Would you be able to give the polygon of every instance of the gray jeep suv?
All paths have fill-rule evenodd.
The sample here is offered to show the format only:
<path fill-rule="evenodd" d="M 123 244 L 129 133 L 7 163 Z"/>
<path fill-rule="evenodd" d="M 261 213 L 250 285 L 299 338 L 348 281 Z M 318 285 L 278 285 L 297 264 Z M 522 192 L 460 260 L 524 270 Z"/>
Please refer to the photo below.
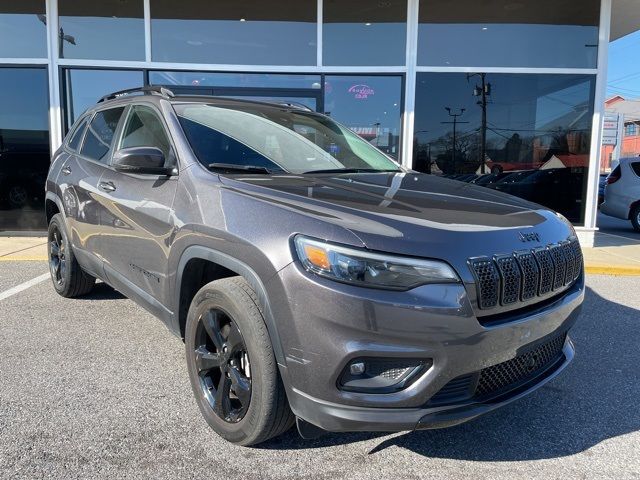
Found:
<path fill-rule="evenodd" d="M 558 213 L 497 191 L 407 170 L 347 129 L 327 117 L 292 104 L 274 104 L 209 97 L 177 96 L 165 88 L 148 87 L 107 96 L 78 119 L 52 161 L 46 185 L 50 270 L 55 290 L 65 298 L 89 294 L 97 278 L 111 285 L 161 319 L 185 343 L 188 372 L 198 406 L 209 425 L 225 439 L 245 446 L 262 442 L 296 425 L 303 437 L 312 437 L 324 431 L 392 431 L 437 428 L 458 424 L 524 396 L 556 376 L 575 355 L 568 332 L 578 317 L 584 294 L 582 255 L 573 227 Z"/>

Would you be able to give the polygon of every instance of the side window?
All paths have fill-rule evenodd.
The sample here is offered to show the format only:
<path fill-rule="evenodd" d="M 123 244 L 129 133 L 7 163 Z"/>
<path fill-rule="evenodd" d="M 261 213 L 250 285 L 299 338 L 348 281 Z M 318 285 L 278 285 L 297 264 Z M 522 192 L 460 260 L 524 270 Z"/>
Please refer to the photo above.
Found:
<path fill-rule="evenodd" d="M 632 162 L 631 164 L 631 167 L 636 175 L 640 177 L 640 161 L 636 162 Z"/>
<path fill-rule="evenodd" d="M 120 107 L 101 111 L 96 113 L 88 127 L 84 142 L 81 150 L 81 154 L 98 161 L 105 163 L 107 160 L 106 156 L 110 149 L 112 141 L 120 119 L 125 107 Z"/>
<path fill-rule="evenodd" d="M 71 150 L 77 151 L 83 136 L 87 122 L 86 116 L 82 121 L 78 123 L 77 127 L 72 131 L 69 139 L 67 145 Z"/>
<path fill-rule="evenodd" d="M 156 147 L 163 151 L 165 159 L 165 163 L 170 166 L 173 162 L 173 155 L 171 146 L 169 139 L 162 123 L 153 109 L 149 107 L 137 105 L 131 109 L 125 125 L 119 148 L 142 147 Z"/>

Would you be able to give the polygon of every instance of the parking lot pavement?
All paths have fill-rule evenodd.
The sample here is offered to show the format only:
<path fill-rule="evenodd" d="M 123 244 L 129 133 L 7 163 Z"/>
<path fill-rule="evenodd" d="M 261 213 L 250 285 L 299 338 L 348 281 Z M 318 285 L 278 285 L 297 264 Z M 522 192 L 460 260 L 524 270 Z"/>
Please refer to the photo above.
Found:
<path fill-rule="evenodd" d="M 445 430 L 392 434 L 331 434 L 313 441 L 303 441 L 294 430 L 258 448 L 243 448 L 227 444 L 208 429 L 193 400 L 183 358 L 183 342 L 171 335 L 158 320 L 103 284 L 87 299 L 67 300 L 56 295 L 48 280 L 0 301 L 0 478 L 94 478 L 330 479 L 497 478 L 640 478 L 640 387 L 638 335 L 640 324 L 640 277 L 589 276 L 584 315 L 572 333 L 578 351 L 575 361 L 561 376 L 527 398 L 464 425 Z M 2 290 L 47 271 L 45 263 L 0 263 Z"/>

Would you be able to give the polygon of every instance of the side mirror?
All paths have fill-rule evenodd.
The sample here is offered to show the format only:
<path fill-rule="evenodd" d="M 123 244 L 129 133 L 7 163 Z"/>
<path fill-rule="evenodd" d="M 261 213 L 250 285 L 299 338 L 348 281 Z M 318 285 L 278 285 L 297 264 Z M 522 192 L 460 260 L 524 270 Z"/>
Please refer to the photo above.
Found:
<path fill-rule="evenodd" d="M 121 149 L 115 152 L 112 159 L 112 166 L 118 171 L 126 173 L 163 175 L 171 175 L 173 171 L 173 167 L 165 167 L 165 158 L 163 153 L 158 147 L 132 147 Z"/>

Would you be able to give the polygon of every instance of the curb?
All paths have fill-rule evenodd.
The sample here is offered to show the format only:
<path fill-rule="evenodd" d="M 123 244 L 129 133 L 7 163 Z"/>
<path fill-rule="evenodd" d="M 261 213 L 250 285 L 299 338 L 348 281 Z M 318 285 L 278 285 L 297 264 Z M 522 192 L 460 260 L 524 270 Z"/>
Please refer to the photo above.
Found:
<path fill-rule="evenodd" d="M 11 254 L 6 256 L 0 257 L 0 262 L 5 262 L 28 261 L 47 261 L 47 257 L 42 255 L 36 256 L 38 255 L 28 256 L 11 256 Z"/>
<path fill-rule="evenodd" d="M 621 266 L 601 265 L 594 264 L 590 265 L 585 265 L 585 271 L 587 274 L 604 275 L 629 276 L 640 276 L 640 266 Z"/>

